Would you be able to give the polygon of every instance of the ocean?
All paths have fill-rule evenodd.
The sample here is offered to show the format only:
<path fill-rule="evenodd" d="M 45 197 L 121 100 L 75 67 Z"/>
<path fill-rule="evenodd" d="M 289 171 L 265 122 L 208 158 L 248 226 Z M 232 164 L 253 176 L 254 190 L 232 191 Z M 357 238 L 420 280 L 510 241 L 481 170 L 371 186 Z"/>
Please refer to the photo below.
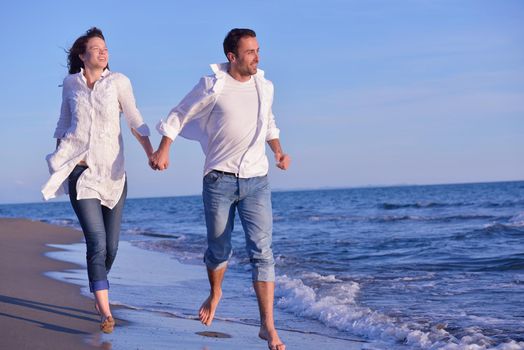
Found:
<path fill-rule="evenodd" d="M 277 283 L 275 302 L 275 315 L 277 328 L 341 339 L 359 339 L 369 342 L 368 349 L 507 349 L 524 349 L 524 182 L 491 183 L 273 192 L 274 229 L 273 246 L 276 261 Z M 194 317 L 208 290 L 202 258 L 206 243 L 202 196 L 128 199 L 125 207 L 121 238 L 145 254 L 153 251 L 175 259 L 192 271 L 201 271 L 201 278 L 167 285 L 175 277 L 160 266 L 150 266 L 154 276 L 142 276 L 137 272 L 132 283 L 112 282 L 112 295 L 121 303 L 140 310 L 159 311 L 183 317 Z M 236 217 L 233 239 L 234 254 L 224 280 L 224 294 L 216 318 L 243 324 L 258 324 L 258 315 L 241 225 Z M 0 205 L 0 217 L 20 217 L 79 228 L 76 218 L 68 202 Z M 140 283 L 141 279 L 158 281 L 158 287 L 153 283 Z"/>

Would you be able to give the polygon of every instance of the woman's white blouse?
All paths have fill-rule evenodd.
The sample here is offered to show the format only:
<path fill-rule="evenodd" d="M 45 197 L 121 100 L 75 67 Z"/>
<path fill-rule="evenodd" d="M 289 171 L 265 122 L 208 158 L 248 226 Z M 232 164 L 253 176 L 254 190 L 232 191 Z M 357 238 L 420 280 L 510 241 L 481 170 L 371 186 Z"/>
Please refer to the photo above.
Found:
<path fill-rule="evenodd" d="M 150 132 L 136 106 L 130 80 L 122 73 L 110 72 L 107 68 L 91 90 L 88 86 L 83 72 L 69 75 L 64 80 L 63 85 L 61 114 L 53 137 L 62 140 L 57 149 L 46 157 L 51 175 L 49 179 L 42 189 L 43 196 L 46 200 L 68 192 L 67 180 L 74 167 L 82 160 L 87 163 L 88 169 L 83 172 L 77 183 L 77 199 L 95 198 L 100 200 L 102 205 L 112 208 L 116 205 L 123 191 L 125 180 L 123 145 L 120 124 L 120 113 L 123 112 L 128 125 L 142 136 L 149 136 Z"/>

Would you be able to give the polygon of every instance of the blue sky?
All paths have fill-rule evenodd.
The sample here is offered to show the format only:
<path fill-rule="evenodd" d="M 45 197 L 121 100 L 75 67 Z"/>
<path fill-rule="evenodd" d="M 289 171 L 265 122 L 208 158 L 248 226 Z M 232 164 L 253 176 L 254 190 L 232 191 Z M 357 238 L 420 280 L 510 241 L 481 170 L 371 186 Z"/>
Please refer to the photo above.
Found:
<path fill-rule="evenodd" d="M 228 30 L 234 27 L 248 27 L 256 30 L 261 50 L 261 67 L 275 84 L 274 110 L 284 148 L 293 158 L 291 170 L 283 172 L 271 166 L 270 175 L 274 189 L 289 189 L 519 180 L 524 179 L 524 1 L 449 0 L 437 1 L 383 0 L 379 1 L 171 1 L 93 1 L 85 4 L 66 1 L 22 1 L 3 3 L 0 18 L 2 37 L 0 60 L 3 76 L 0 103 L 1 141 L 0 203 L 37 202 L 41 200 L 40 189 L 48 175 L 44 157 L 54 149 L 52 134 L 58 117 L 61 91 L 58 87 L 67 72 L 65 51 L 79 35 L 92 26 L 100 27 L 106 36 L 112 70 L 126 74 L 132 81 L 139 109 L 152 129 L 204 74 L 209 74 L 208 64 L 224 61 L 221 43 Z M 123 128 L 130 197 L 168 196 L 200 193 L 203 156 L 198 144 L 179 138 L 172 147 L 170 169 L 162 173 L 150 171 L 143 153 L 123 122 Z M 152 141 L 156 148 L 161 137 L 154 131 Z"/>

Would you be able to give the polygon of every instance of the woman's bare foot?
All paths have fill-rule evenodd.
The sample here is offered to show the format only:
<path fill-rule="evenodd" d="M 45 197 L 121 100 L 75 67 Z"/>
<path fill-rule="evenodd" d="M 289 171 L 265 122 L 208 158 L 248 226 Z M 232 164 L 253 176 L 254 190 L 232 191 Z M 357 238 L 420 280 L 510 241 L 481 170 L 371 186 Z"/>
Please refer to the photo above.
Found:
<path fill-rule="evenodd" d="M 108 317 L 103 317 L 103 319 L 100 325 L 100 328 L 103 333 L 112 333 L 115 325 L 115 322 L 112 316 L 106 316 Z"/>
<path fill-rule="evenodd" d="M 260 329 L 259 336 L 261 339 L 268 341 L 268 349 L 271 350 L 285 350 L 286 348 L 285 344 L 281 341 L 276 330 L 276 329 L 269 330 L 265 327 L 261 327 Z"/>
<path fill-rule="evenodd" d="M 212 322 L 215 315 L 215 312 L 222 295 L 222 291 L 217 293 L 212 293 L 204 302 L 201 306 L 199 310 L 199 319 L 204 325 L 209 326 Z"/>

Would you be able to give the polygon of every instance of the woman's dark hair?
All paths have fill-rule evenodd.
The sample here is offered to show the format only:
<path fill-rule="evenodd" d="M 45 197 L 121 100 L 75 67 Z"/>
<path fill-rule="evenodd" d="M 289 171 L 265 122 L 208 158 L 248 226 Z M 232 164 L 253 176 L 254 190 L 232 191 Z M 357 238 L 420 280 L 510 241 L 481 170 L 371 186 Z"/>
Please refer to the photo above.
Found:
<path fill-rule="evenodd" d="M 241 38 L 246 37 L 256 37 L 255 31 L 248 29 L 243 29 L 235 28 L 231 30 L 226 36 L 224 40 L 223 45 L 224 52 L 227 58 L 228 51 L 231 52 L 238 56 L 238 43 Z"/>
<path fill-rule="evenodd" d="M 97 37 L 105 41 L 105 39 L 101 30 L 95 27 L 92 27 L 83 35 L 76 39 L 70 50 L 68 52 L 68 64 L 69 74 L 74 74 L 80 72 L 81 68 L 84 68 L 84 64 L 78 55 L 84 54 L 86 51 L 87 42 L 93 37 Z M 109 68 L 108 66 L 105 68 Z"/>

